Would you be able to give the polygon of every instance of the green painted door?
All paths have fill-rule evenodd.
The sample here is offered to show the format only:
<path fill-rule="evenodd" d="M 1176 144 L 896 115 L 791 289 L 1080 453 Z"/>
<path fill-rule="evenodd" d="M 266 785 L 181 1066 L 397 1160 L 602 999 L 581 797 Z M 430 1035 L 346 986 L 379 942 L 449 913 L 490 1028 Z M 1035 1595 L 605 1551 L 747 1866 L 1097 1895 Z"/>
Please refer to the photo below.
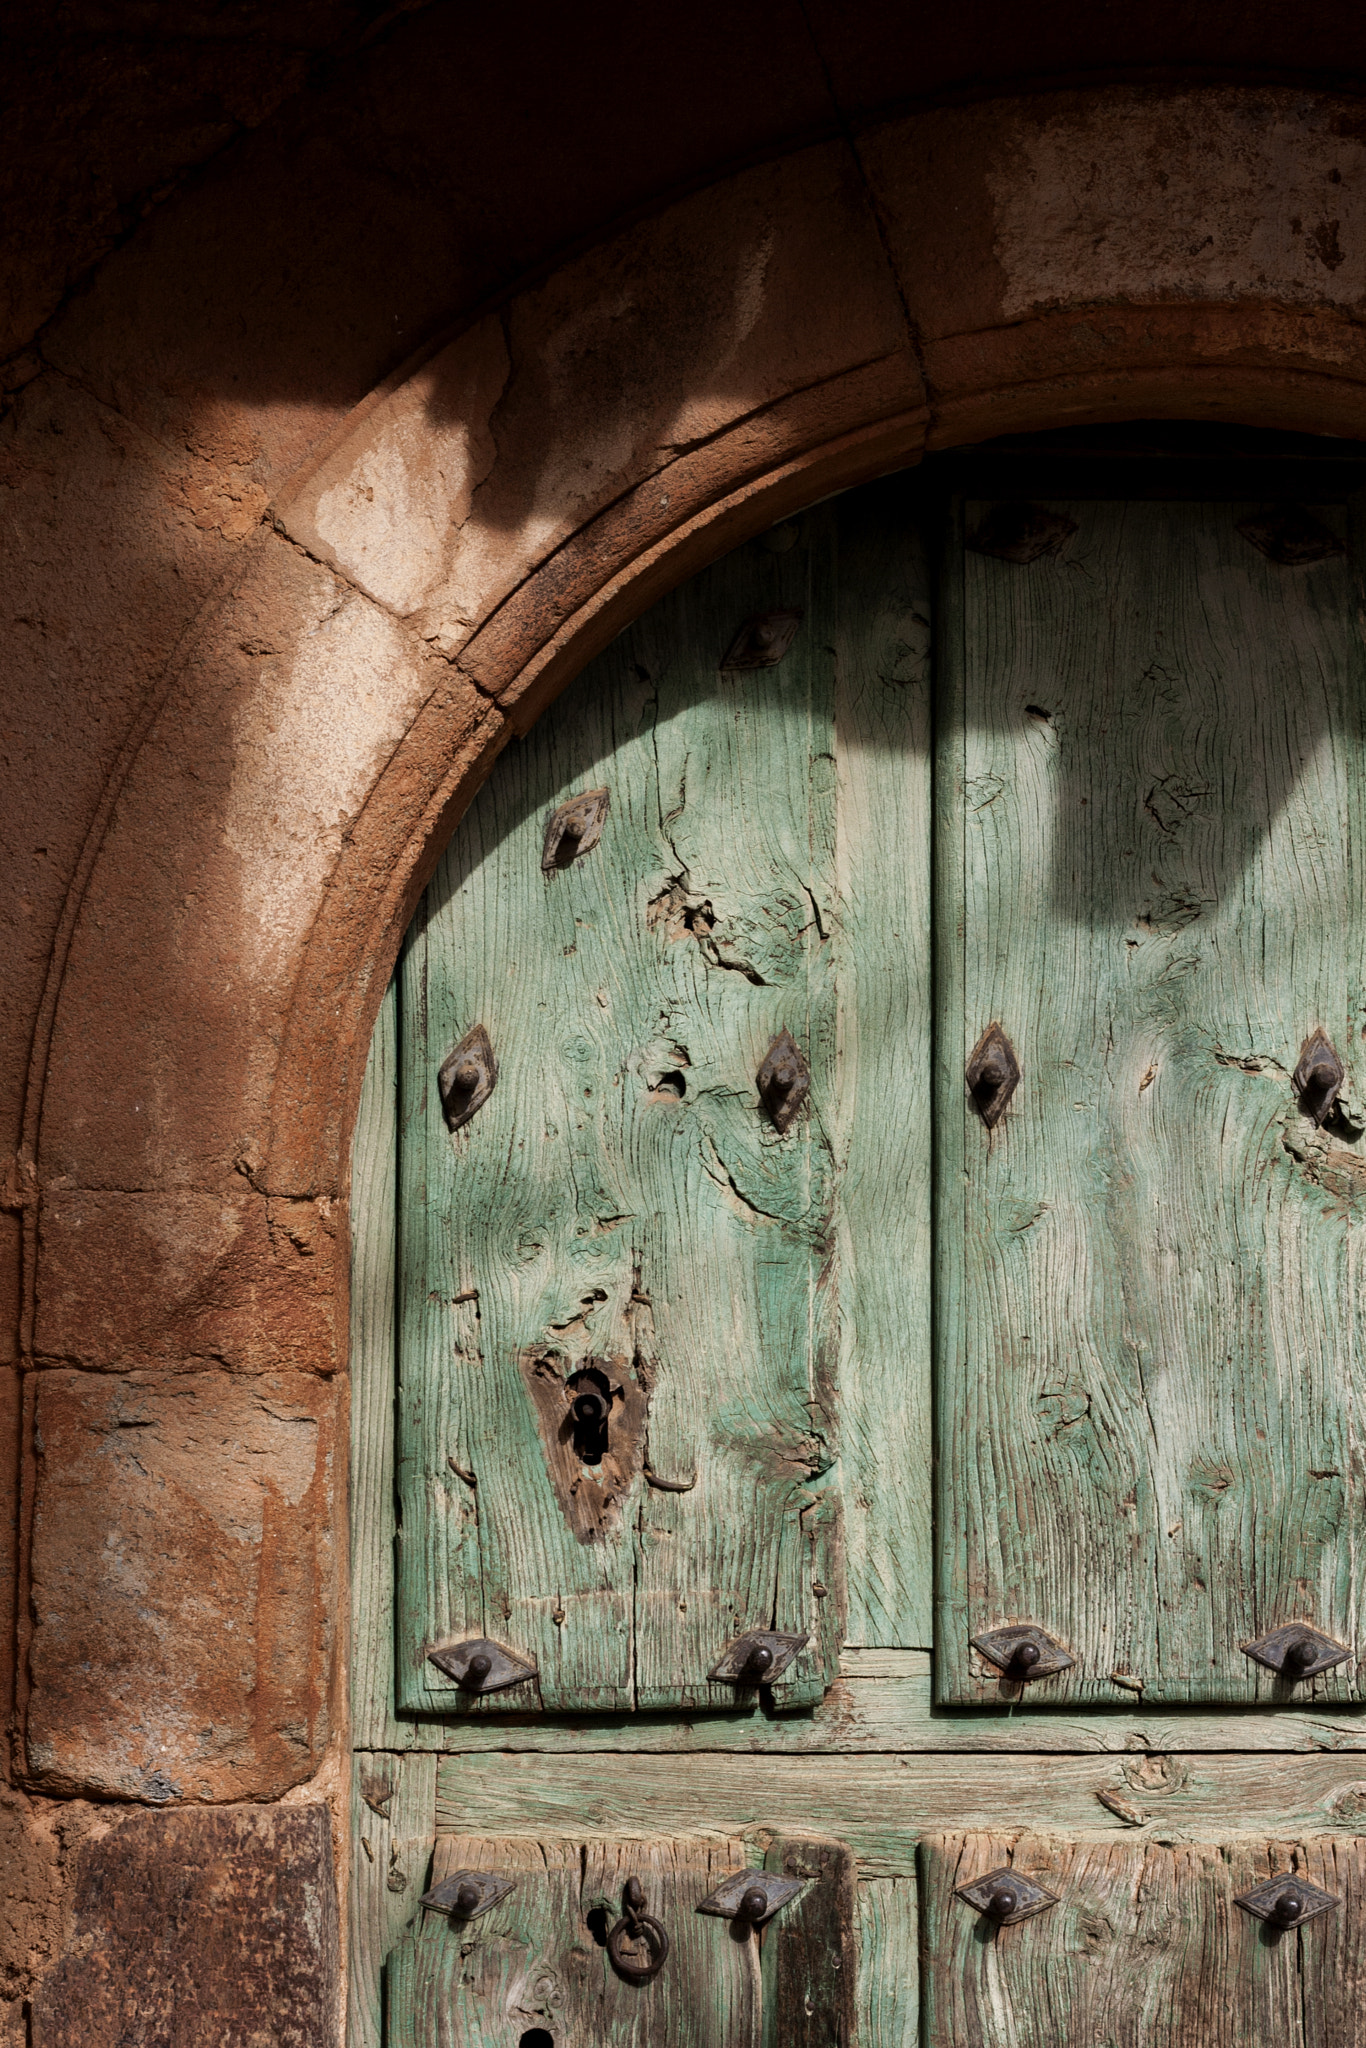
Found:
<path fill-rule="evenodd" d="M 354 1283 L 354 2048 L 601 2048 L 608 2042 L 814 2048 L 1088 2041 L 1202 2048 L 1263 2033 L 1328 2048 L 1359 2040 L 1366 1703 L 1359 1674 L 1366 1133 L 1366 679 L 1355 468 L 1295 451 L 1264 477 L 1247 461 L 983 453 L 855 491 L 763 535 L 653 607 L 502 758 L 424 894 L 377 1031 L 357 1138 Z M 669 1959 L 645 1985 L 614 1968 L 604 1941 L 636 1878 L 670 1937 Z M 718 1884 L 754 1869 L 801 1875 L 802 1895 L 751 1938 L 706 1908 Z M 460 1872 L 516 1881 L 477 1919 L 424 1896 Z M 1314 1906 L 1303 1926 L 1269 1928 L 1247 1897 L 1296 1880 Z M 1040 1911 L 992 1923 L 973 1885 L 1041 1885 Z"/>
<path fill-rule="evenodd" d="M 757 1709 L 760 1689 L 729 1647 L 754 1630 L 782 1637 L 765 1697 L 786 1708 L 821 1699 L 848 1627 L 847 1549 L 857 1578 L 855 1630 L 924 1628 L 928 1487 L 905 1484 L 927 1436 L 928 983 L 924 576 L 915 521 L 903 494 L 889 521 L 831 509 L 740 553 L 650 612 L 508 753 L 462 825 L 428 889 L 399 966 L 398 1702 L 428 1713 Z M 491 1094 L 468 1088 L 443 1106 L 441 1070 L 474 1033 L 497 1071 Z M 461 1662 L 471 1642 L 494 1643 L 498 1675 L 522 1682 L 473 1692 Z M 763 1069 L 789 1056 L 800 1067 L 792 1089 L 766 1088 Z"/>
<path fill-rule="evenodd" d="M 1287 1624 L 1310 1624 L 1344 1651 L 1356 1640 L 1361 1602 L 1362 1269 L 1366 803 L 1359 579 L 1340 505 L 1297 510 L 1279 546 L 1259 503 L 1083 499 L 1035 508 L 967 501 L 959 506 L 944 595 L 937 806 L 940 1586 L 936 1666 L 941 1700 L 994 1697 L 1000 1674 L 970 1650 L 971 1638 L 1005 1624 L 1039 1624 L 1076 1660 L 1047 1685 L 1052 1701 L 1276 1701 L 1288 1689 L 1242 1647 Z M 1014 1046 L 1022 1076 L 1001 1122 L 989 1130 L 963 1076 L 979 1036 L 996 1022 Z M 1321 1031 L 1344 1067 L 1341 1092 L 1322 1125 L 1293 1079 L 1308 1042 Z M 1321 1699 L 1359 1696 L 1354 1656 L 1315 1680 Z M 1006 544 L 1029 520 L 1050 545 L 1033 560 Z"/>

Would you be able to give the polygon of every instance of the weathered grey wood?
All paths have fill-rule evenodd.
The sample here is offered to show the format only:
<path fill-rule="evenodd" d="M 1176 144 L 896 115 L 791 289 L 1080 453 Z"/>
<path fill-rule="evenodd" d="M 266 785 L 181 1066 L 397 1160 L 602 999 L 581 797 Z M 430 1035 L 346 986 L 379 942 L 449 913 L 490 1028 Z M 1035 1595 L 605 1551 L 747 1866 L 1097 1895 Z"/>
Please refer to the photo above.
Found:
<path fill-rule="evenodd" d="M 416 1902 L 426 1885 L 435 1833 L 436 1757 L 429 1755 L 400 1756 L 359 1752 L 354 1756 L 351 1813 L 352 1857 L 349 1907 L 348 2048 L 381 2048 L 383 2019 L 383 1971 L 389 1951 L 416 1915 Z"/>
<path fill-rule="evenodd" d="M 967 1703 L 999 1692 L 969 1656 L 970 1635 L 1008 1619 L 1042 1623 L 1075 1653 L 1076 1670 L 1047 1684 L 1051 1701 L 1108 1701 L 1115 1670 L 1142 1684 L 1144 1702 L 1280 1701 L 1289 1691 L 1239 1648 L 1274 1623 L 1306 1618 L 1348 1644 L 1360 1635 L 1360 1540 L 1348 1511 L 1361 1372 L 1360 1254 L 1366 1155 L 1356 1137 L 1315 1133 L 1288 1083 L 1306 1036 L 1321 1024 L 1346 1060 L 1352 1100 L 1363 1086 L 1363 670 L 1353 561 L 1341 556 L 1295 571 L 1265 560 L 1236 531 L 1249 506 L 1086 502 L 1067 507 L 1079 530 L 1061 553 L 1026 566 L 959 551 L 951 584 L 940 780 L 940 1212 L 941 1698 Z M 996 1019 L 1017 1047 L 1024 1077 L 1001 1125 L 988 1136 L 968 1101 L 962 1071 L 975 1040 Z M 1318 1701 L 1359 1696 L 1355 1658 L 1313 1682 Z"/>
<path fill-rule="evenodd" d="M 775 1916 L 762 1935 L 763 2033 L 765 2048 L 848 2048 L 856 2036 L 858 1964 L 855 1861 L 846 1845 L 821 1837 L 784 1835 L 769 1844 L 763 1868 L 808 1880 L 805 1890 Z"/>
<path fill-rule="evenodd" d="M 921 1843 L 925 2048 L 1094 2048 L 1212 2048 L 1213 2043 L 1275 2042 L 1289 2048 L 1357 2048 L 1366 2038 L 1366 1937 L 1358 1908 L 1366 1883 L 1366 1843 L 1359 1837 L 1291 1841 L 1238 1833 L 1217 1844 L 1182 1844 L 957 1830 Z M 1343 1905 L 1294 1932 L 1278 1933 L 1233 1905 L 1235 1895 L 1279 1872 L 1292 1872 L 1342 1898 Z M 1056 1907 L 1014 1925 L 995 1928 L 954 1895 L 954 1887 L 1007 1865 L 1033 1878 L 1060 1897 Z"/>
<path fill-rule="evenodd" d="M 858 2048 L 918 2048 L 920 2000 L 917 1886 L 913 1877 L 866 1879 L 857 1886 L 856 1907 L 859 1950 L 858 1985 Z"/>
<path fill-rule="evenodd" d="M 930 1223 L 932 1109 L 930 826 L 930 580 L 918 498 L 904 477 L 851 496 L 839 509 L 840 556 L 834 643 L 836 665 L 834 750 L 838 789 L 834 933 L 839 1007 L 839 1191 L 837 1232 L 840 1321 L 841 1461 L 849 1582 L 849 1641 L 903 1647 L 931 1640 L 931 1308 Z"/>
<path fill-rule="evenodd" d="M 954 1826 L 990 1827 L 1003 1822 L 1081 1832 L 1128 1832 L 1128 1825 L 1098 1795 L 1117 1795 L 1156 1831 L 1217 1839 L 1231 1821 L 1278 1836 L 1360 1829 L 1366 1816 L 1366 1774 L 1356 1776 L 1351 1758 L 1250 1755 L 1053 1757 L 1048 1755 L 831 1757 L 816 1770 L 807 1758 L 708 1754 L 693 1756 L 684 1770 L 672 1758 L 635 1756 L 626 1770 L 605 1766 L 599 1758 L 514 1756 L 444 1758 L 438 1766 L 437 1825 L 446 1829 L 477 1813 L 493 1830 L 534 1829 L 538 1834 L 580 1837 L 586 1826 L 605 1834 L 820 1832 L 848 1843 L 859 1858 L 860 1876 L 911 1876 L 918 1835 Z"/>
<path fill-rule="evenodd" d="M 357 1748 L 403 1748 L 413 1731 L 394 1716 L 394 1539 L 395 1243 L 397 1152 L 397 991 L 392 983 L 384 996 L 371 1043 L 352 1147 L 350 1321 L 351 1437 L 351 1736 Z"/>
<path fill-rule="evenodd" d="M 391 2048 L 516 2048 L 525 2033 L 542 2027 L 560 2048 L 718 2048 L 761 2048 L 761 1993 L 756 1943 L 732 1938 L 730 1922 L 698 1914 L 696 1907 L 727 1875 L 746 1866 L 745 1845 L 737 1840 L 667 1840 L 654 1833 L 647 1840 L 613 1841 L 444 1836 L 435 1846 L 434 1883 L 457 1869 L 488 1870 L 516 1878 L 516 1889 L 491 1911 L 468 1923 L 428 1910 L 392 1955 L 388 1975 L 388 2041 Z M 658 1976 L 646 1985 L 627 1984 L 613 1969 L 604 1946 L 607 1930 L 620 1914 L 625 1882 L 640 1877 L 648 1911 L 664 1924 L 671 1950 Z"/>
<path fill-rule="evenodd" d="M 834 888 L 834 791 L 829 766 L 831 663 L 817 620 L 829 613 L 831 515 L 814 514 L 786 552 L 756 543 L 650 613 L 508 754 L 468 815 L 430 888 L 401 965 L 400 1697 L 409 1705 L 475 1716 L 525 1708 L 515 1691 L 471 1705 L 425 1661 L 441 1639 L 485 1632 L 536 1658 L 543 1705 L 577 1710 L 734 1705 L 734 1692 L 705 1678 L 729 1637 L 751 1625 L 810 1631 L 816 1640 L 775 1690 L 789 1704 L 819 1697 L 842 1627 L 843 1593 L 833 1501 L 833 1342 L 823 1278 L 828 1255 L 835 1022 L 827 915 Z M 622 1491 L 600 1498 L 597 1539 L 579 1541 L 552 1484 L 528 1377 L 547 1356 L 563 1377 L 591 1357 L 649 1394 L 648 1446 Z M 454 1138 L 445 1131 L 433 1078 L 442 1059 L 476 1021 L 488 1028 L 500 1068 L 495 1093 Z M 813 1072 L 811 1111 L 781 1138 L 758 1106 L 753 1076 L 780 1028 L 796 1036 Z M 607 784 L 612 805 L 599 845 L 551 877 L 540 869 L 545 815 L 576 791 Z M 740 620 L 778 605 L 801 605 L 809 618 L 779 668 L 721 676 L 716 664 Z"/>

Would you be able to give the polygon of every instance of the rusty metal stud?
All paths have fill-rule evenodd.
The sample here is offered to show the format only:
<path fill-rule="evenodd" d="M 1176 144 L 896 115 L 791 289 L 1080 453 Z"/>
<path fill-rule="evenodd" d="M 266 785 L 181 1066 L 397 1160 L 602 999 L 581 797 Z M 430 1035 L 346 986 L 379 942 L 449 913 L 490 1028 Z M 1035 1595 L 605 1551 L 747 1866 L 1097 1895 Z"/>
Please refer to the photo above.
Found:
<path fill-rule="evenodd" d="M 1307 1624 L 1298 1622 L 1281 1625 L 1241 1647 L 1244 1654 L 1291 1683 L 1301 1682 L 1333 1667 L 1349 1658 L 1352 1650 Z"/>
<path fill-rule="evenodd" d="M 1292 1085 L 1299 1097 L 1302 1111 L 1321 1127 L 1332 1111 L 1346 1076 L 1343 1062 L 1323 1029 L 1319 1027 L 1304 1041 L 1299 1061 L 1292 1078 Z"/>
<path fill-rule="evenodd" d="M 443 1911 L 460 1920 L 471 1920 L 490 1910 L 516 1888 L 516 1881 L 483 1871 L 463 1869 L 453 1873 L 421 1897 L 419 1904 L 429 1909 Z"/>
<path fill-rule="evenodd" d="M 760 1869 L 746 1869 L 729 1877 L 696 1908 L 697 1912 L 727 1918 L 744 1925 L 761 1926 L 800 1894 L 809 1880 L 786 1876 Z"/>
<path fill-rule="evenodd" d="M 955 1895 L 998 1926 L 1012 1925 L 1048 1910 L 1058 1902 L 1058 1896 L 1016 1870 L 1004 1866 L 955 1888 Z"/>
<path fill-rule="evenodd" d="M 1341 539 L 1301 506 L 1283 502 L 1265 513 L 1240 522 L 1237 529 L 1241 536 L 1268 559 L 1282 566 L 1304 566 L 1346 553 L 1345 545 Z"/>
<path fill-rule="evenodd" d="M 772 1042 L 756 1076 L 756 1082 L 761 1100 L 776 1130 L 781 1134 L 786 1133 L 809 1096 L 811 1079 L 807 1062 L 788 1031 L 784 1029 Z"/>
<path fill-rule="evenodd" d="M 623 1914 L 607 1934 L 606 1947 L 614 1968 L 626 1982 L 637 1985 L 648 1983 L 658 1974 L 670 1952 L 669 1936 L 659 1920 L 645 1910 L 647 1902 L 639 1877 L 633 1876 L 626 1881 L 623 1893 Z M 645 1945 L 646 1958 L 642 1961 L 628 1953 L 630 1946 Z"/>
<path fill-rule="evenodd" d="M 552 812 L 546 823 L 541 864 L 543 873 L 550 876 L 570 866 L 599 843 L 610 806 L 610 790 L 605 787 L 584 793 L 563 803 Z"/>
<path fill-rule="evenodd" d="M 981 1633 L 971 1638 L 972 1645 L 1009 1680 L 1024 1683 L 1055 1675 L 1073 1667 L 1075 1661 L 1050 1634 L 1035 1625 L 1009 1625 Z"/>
<path fill-rule="evenodd" d="M 722 672 L 749 671 L 777 665 L 789 650 L 803 615 L 801 609 L 772 611 L 754 616 L 743 623 L 719 665 Z"/>
<path fill-rule="evenodd" d="M 439 1070 L 437 1078 L 438 1091 L 448 1128 L 453 1132 L 467 1124 L 491 1094 L 497 1082 L 497 1063 L 489 1036 L 484 1026 L 480 1023 L 472 1028 L 449 1055 Z"/>
<path fill-rule="evenodd" d="M 1332 1910 L 1341 1903 L 1339 1898 L 1293 1874 L 1281 1873 L 1234 1897 L 1234 1903 L 1250 1914 L 1281 1930 L 1300 1926 L 1310 1919 Z"/>
<path fill-rule="evenodd" d="M 1013 1046 L 1000 1024 L 993 1021 L 983 1032 L 971 1054 L 966 1069 L 966 1082 L 975 1107 L 985 1127 L 990 1131 L 999 1122 L 1020 1081 L 1021 1068 Z"/>
<path fill-rule="evenodd" d="M 756 1686 L 770 1683 L 784 1672 L 809 1639 L 808 1634 L 789 1634 L 768 1630 L 749 1631 L 730 1643 L 708 1675 L 711 1680 L 728 1682 L 743 1686 Z"/>
<path fill-rule="evenodd" d="M 481 1694 L 505 1689 L 537 1677 L 537 1665 L 490 1639 L 474 1638 L 443 1646 L 428 1653 L 428 1660 L 466 1691 Z"/>
<path fill-rule="evenodd" d="M 1065 543 L 1077 530 L 1076 522 L 1066 515 L 1032 503 L 1007 502 L 996 505 L 987 511 L 966 541 L 968 551 L 1020 565 L 1028 565 L 1045 556 L 1057 555 Z"/>

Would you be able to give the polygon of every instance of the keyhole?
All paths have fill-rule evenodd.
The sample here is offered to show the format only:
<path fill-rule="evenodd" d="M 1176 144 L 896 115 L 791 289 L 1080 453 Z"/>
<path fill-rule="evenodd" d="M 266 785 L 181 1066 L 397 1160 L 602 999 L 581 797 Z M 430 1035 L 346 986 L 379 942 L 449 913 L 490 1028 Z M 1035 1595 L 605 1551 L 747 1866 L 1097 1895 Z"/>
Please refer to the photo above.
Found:
<path fill-rule="evenodd" d="M 575 1453 L 584 1466 L 599 1466 L 607 1450 L 611 1400 L 610 1384 L 604 1374 L 594 1368 L 586 1368 L 575 1374 L 566 1382 L 566 1392 L 569 1398 L 569 1430 Z"/>

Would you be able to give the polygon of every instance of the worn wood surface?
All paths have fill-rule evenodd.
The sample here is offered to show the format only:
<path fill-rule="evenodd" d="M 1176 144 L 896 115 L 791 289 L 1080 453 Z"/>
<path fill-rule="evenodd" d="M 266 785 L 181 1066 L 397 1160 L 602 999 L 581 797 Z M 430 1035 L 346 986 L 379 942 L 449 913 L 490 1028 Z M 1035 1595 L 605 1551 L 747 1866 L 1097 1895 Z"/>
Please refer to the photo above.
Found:
<path fill-rule="evenodd" d="M 837 1286 L 840 1332 L 841 1470 L 848 1558 L 849 1642 L 905 1648 L 931 1640 L 931 1231 L 932 1051 L 930 842 L 930 577 L 917 500 L 901 478 L 846 499 L 837 509 L 839 550 L 833 641 L 835 657 L 836 887 L 832 923 L 838 991 L 838 1117 Z"/>
<path fill-rule="evenodd" d="M 476 1812 L 501 1832 L 519 1824 L 542 1835 L 600 1833 L 819 1832 L 850 1844 L 863 1876 L 911 1876 L 918 1836 L 954 1825 L 990 1827 L 1007 1814 L 1022 1826 L 1125 1833 L 1129 1826 L 1098 1795 L 1117 1795 L 1142 1817 L 1139 1825 L 1217 1839 L 1236 1820 L 1278 1835 L 1360 1829 L 1366 1816 L 1366 1773 L 1355 1775 L 1353 1758 L 1254 1755 L 1055 1757 L 1045 1755 L 854 1757 L 831 1758 L 818 1770 L 806 1758 L 711 1755 L 694 1756 L 683 1770 L 669 1757 L 634 1757 L 628 1769 L 614 1769 L 596 1758 L 505 1756 L 445 1758 L 438 1765 L 437 1814 L 440 1828 L 462 1825 Z"/>
<path fill-rule="evenodd" d="M 395 1634 L 395 1267 L 397 1146 L 397 991 L 392 983 L 383 998 L 372 1041 L 362 1088 L 352 1152 L 350 1315 L 351 1451 L 350 1515 L 352 1743 L 359 1749 L 399 1749 L 409 1746 L 413 1725 L 397 1721 L 394 1712 Z"/>
<path fill-rule="evenodd" d="M 516 1751 L 661 1753 L 724 1750 L 779 1754 L 910 1752 L 1141 1752 L 1145 1750 L 1343 1752 L 1366 1749 L 1366 1711 L 1350 1705 L 1255 1711 L 1145 1709 L 1141 1697 L 1115 1687 L 1116 1708 L 1108 1712 L 1033 1710 L 1005 1685 L 988 1709 L 958 1713 L 933 1706 L 932 1658 L 928 1652 L 844 1649 L 838 1676 L 821 1702 L 809 1711 L 770 1715 L 749 1710 L 689 1717 L 646 1715 L 564 1717 L 524 1714 L 449 1723 L 424 1719 L 394 1720 L 385 1739 L 386 1746 L 456 1753 Z"/>
<path fill-rule="evenodd" d="M 757 1943 L 734 1937 L 730 1922 L 697 1913 L 696 1907 L 729 1873 L 746 1868 L 745 1846 L 739 1840 L 667 1840 L 653 1832 L 649 1840 L 613 1841 L 443 1836 L 435 1846 L 434 1883 L 456 1869 L 490 1870 L 516 1879 L 516 1889 L 489 1912 L 465 1924 L 433 1910 L 424 1912 L 389 1960 L 388 2037 L 390 2048 L 515 2048 L 534 2028 L 543 2028 L 557 2048 L 664 2048 L 762 2048 L 762 2002 Z M 606 1954 L 606 1934 L 621 1913 L 623 1888 L 631 1875 L 640 1877 L 648 1911 L 664 1925 L 671 1950 L 657 1978 L 637 1987 L 619 1977 Z"/>
<path fill-rule="evenodd" d="M 855 1861 L 846 1844 L 820 1837 L 783 1835 L 768 1844 L 763 1868 L 808 1881 L 805 1890 L 773 1918 L 762 1935 L 763 2033 L 765 2048 L 852 2048 L 857 2020 L 858 1958 Z"/>
<path fill-rule="evenodd" d="M 734 1692 L 705 1678 L 730 1636 L 756 1625 L 811 1632 L 815 1640 L 775 1691 L 791 1703 L 820 1696 L 844 1623 L 831 1471 L 836 1455 L 829 1289 L 835 1024 L 829 929 L 835 862 L 828 601 L 834 554 L 830 516 L 815 514 L 787 548 L 754 544 L 652 610 L 508 753 L 462 824 L 425 897 L 400 967 L 400 1690 L 407 1705 L 486 1715 L 525 1706 L 515 1691 L 470 1706 L 425 1660 L 431 1644 L 477 1631 L 535 1657 L 546 1708 L 733 1707 Z M 609 1498 L 584 1466 L 581 1502 L 598 1500 L 598 1535 L 571 1524 L 548 1472 L 542 1412 L 524 1383 L 539 1359 L 564 1380 L 590 1362 L 649 1397 L 644 1454 Z M 488 1028 L 500 1069 L 495 1093 L 458 1135 L 446 1133 L 435 1088 L 436 1068 L 474 1022 Z M 753 1077 L 780 1029 L 790 1029 L 812 1069 L 810 1110 L 782 1137 L 760 1107 Z M 606 784 L 612 805 L 598 846 L 547 877 L 540 866 L 546 814 L 577 791 Z M 717 661 L 744 617 L 784 604 L 807 616 L 778 668 L 720 675 Z"/>
<path fill-rule="evenodd" d="M 956 1830 L 921 1843 L 925 2048 L 1094 2048 L 1212 2048 L 1212 2043 L 1274 2042 L 1295 2048 L 1356 2048 L 1366 2039 L 1366 1949 L 1361 1908 L 1366 1887 L 1366 1843 L 1359 1837 L 1284 1839 L 1238 1834 L 1215 1846 Z M 1280 1933 L 1234 1906 L 1234 1896 L 1274 1874 L 1292 1871 L 1342 1899 L 1342 1906 L 1294 1931 Z M 954 1887 L 1008 1864 L 1060 1896 L 1056 1907 L 1012 1926 L 995 1928 L 954 1895 Z"/>
<path fill-rule="evenodd" d="M 1358 1131 L 1314 1132 L 1288 1083 L 1308 1033 L 1323 1025 L 1348 1066 L 1348 1097 L 1360 1110 L 1363 1008 L 1363 671 L 1353 562 L 1346 555 L 1294 570 L 1265 560 L 1236 530 L 1250 506 L 1084 502 L 1065 507 L 1078 531 L 1061 552 L 1025 566 L 958 550 L 949 579 L 939 809 L 940 1209 L 941 1698 L 980 1698 L 968 1637 L 1006 1619 L 1042 1623 L 1077 1656 L 1076 1670 L 1047 1684 L 1052 1701 L 1108 1700 L 1114 1670 L 1142 1682 L 1144 1703 L 1290 1699 L 1239 1647 L 1275 1623 L 1306 1618 L 1348 1644 L 1360 1634 L 1360 1541 L 1349 1512 L 1362 1381 L 1360 1282 L 1366 1163 Z M 962 1067 L 980 1031 L 995 1019 L 1014 1041 L 1024 1076 L 1001 1126 L 988 1136 L 967 1100 Z M 1355 1658 L 1318 1681 L 1320 1699 L 1358 1696 Z"/>
<path fill-rule="evenodd" d="M 383 1973 L 390 1950 L 417 1915 L 417 1900 L 427 1885 L 435 1833 L 436 1757 L 428 1754 L 406 1755 L 358 1751 L 353 1757 L 351 1813 L 350 1956 L 347 1997 L 347 2048 L 381 2048 L 383 2033 Z"/>
<path fill-rule="evenodd" d="M 861 1879 L 856 1893 L 856 1919 L 859 1956 L 856 2040 L 859 2048 L 916 2048 L 919 2040 L 920 1987 L 917 1885 L 913 1877 Z"/>

